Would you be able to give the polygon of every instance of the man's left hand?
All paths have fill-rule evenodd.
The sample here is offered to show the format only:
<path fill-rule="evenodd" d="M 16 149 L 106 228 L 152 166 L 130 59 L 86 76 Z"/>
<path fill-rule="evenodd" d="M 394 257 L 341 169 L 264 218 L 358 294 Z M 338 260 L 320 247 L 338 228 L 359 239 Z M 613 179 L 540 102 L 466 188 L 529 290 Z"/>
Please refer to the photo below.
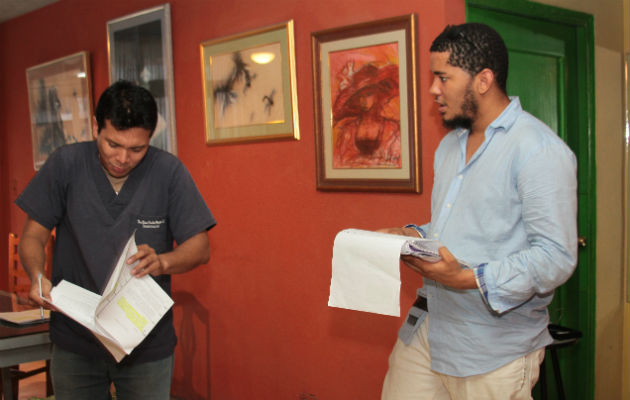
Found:
<path fill-rule="evenodd" d="M 438 250 L 442 260 L 435 262 L 425 261 L 417 257 L 409 255 L 401 256 L 402 261 L 409 267 L 422 275 L 422 276 L 440 283 L 446 286 L 457 289 L 472 289 L 477 288 L 477 286 L 473 270 L 462 268 L 460 264 L 452 254 L 446 247 L 442 247 Z"/>

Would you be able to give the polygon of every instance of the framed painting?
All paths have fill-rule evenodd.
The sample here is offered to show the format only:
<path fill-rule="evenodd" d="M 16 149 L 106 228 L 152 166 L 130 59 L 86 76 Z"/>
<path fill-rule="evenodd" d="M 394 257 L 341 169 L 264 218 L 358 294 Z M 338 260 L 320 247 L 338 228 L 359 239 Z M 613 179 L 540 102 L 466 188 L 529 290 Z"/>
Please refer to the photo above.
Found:
<path fill-rule="evenodd" d="M 626 105 L 625 116 L 625 154 L 625 164 L 624 197 L 626 206 L 630 200 L 630 53 L 626 53 L 626 58 L 624 67 L 625 91 L 625 101 Z M 625 254 L 626 258 L 626 302 L 630 303 L 630 213 L 627 207 L 625 208 L 626 218 L 625 224 L 626 246 Z"/>
<path fill-rule="evenodd" d="M 90 68 L 88 52 L 83 51 L 28 68 L 26 74 L 29 104 L 34 167 L 36 171 L 40 168 L 55 149 L 65 144 L 92 140 L 91 124 L 92 108 L 92 92 L 89 74 Z"/>
<path fill-rule="evenodd" d="M 107 22 L 108 50 L 110 84 L 120 80 L 125 80 L 133 82 L 149 90 L 155 98 L 158 106 L 158 123 L 150 142 L 154 146 L 177 155 L 175 107 L 170 10 L 169 3 L 159 6 L 134 13 Z"/>
<path fill-rule="evenodd" d="M 323 190 L 413 192 L 420 193 L 419 148 L 417 115 L 418 107 L 416 91 L 416 18 L 414 14 L 315 32 L 311 34 L 313 68 L 317 175 L 317 188 Z"/>
<path fill-rule="evenodd" d="M 203 42 L 200 46 L 205 116 L 206 143 L 210 145 L 234 142 L 255 141 L 278 139 L 292 139 L 299 140 L 299 128 L 295 68 L 293 20 L 286 22 L 239 34 Z"/>

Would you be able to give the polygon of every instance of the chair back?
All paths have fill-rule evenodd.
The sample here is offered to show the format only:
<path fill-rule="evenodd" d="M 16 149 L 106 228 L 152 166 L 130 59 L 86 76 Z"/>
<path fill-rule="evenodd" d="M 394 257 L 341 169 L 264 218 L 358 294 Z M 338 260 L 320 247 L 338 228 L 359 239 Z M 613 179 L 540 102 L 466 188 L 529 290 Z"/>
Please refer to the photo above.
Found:
<path fill-rule="evenodd" d="M 9 291 L 17 296 L 18 299 L 27 299 L 30 290 L 31 282 L 29 277 L 22 265 L 18 254 L 19 238 L 14 233 L 9 233 L 8 244 L 8 255 Z M 46 277 L 50 280 L 52 268 L 52 261 L 55 237 L 54 230 L 45 248 L 45 264 L 44 268 Z"/>

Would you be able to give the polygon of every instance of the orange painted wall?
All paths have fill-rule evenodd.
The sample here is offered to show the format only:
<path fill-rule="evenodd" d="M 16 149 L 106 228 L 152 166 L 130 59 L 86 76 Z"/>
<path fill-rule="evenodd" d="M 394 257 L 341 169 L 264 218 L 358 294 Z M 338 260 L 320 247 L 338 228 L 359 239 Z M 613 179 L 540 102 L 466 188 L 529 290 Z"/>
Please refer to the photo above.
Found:
<path fill-rule="evenodd" d="M 210 233 L 212 257 L 209 264 L 174 279 L 176 326 L 180 340 L 177 350 L 173 394 L 188 399 L 299 399 L 302 394 L 313 394 L 318 399 L 378 399 L 388 357 L 402 319 L 327 307 L 333 238 L 339 230 L 350 227 L 371 229 L 427 220 L 429 213 L 433 152 L 444 132 L 428 91 L 430 80 L 428 49 L 432 40 L 446 24 L 464 21 L 464 0 L 399 0 L 394 2 L 357 0 L 275 1 L 238 0 L 233 2 L 191 0 L 171 0 L 177 127 L 179 156 L 190 170 L 219 223 Z M 423 194 L 320 192 L 316 190 L 310 33 L 314 31 L 411 13 L 418 14 L 420 117 Z M 10 231 L 21 232 L 25 216 L 12 202 L 33 175 L 25 68 L 83 50 L 90 52 L 94 102 L 108 85 L 106 21 L 160 4 L 154 0 L 108 1 L 61 0 L 56 3 L 0 25 L 0 227 L 3 238 Z M 205 145 L 199 45 L 202 41 L 278 23 L 294 19 L 301 140 L 228 145 L 209 147 Z M 404 310 L 411 304 L 420 277 L 403 269 L 402 302 Z M 6 274 L 0 272 L 0 288 L 6 287 Z M 0 257 L 6 260 L 6 248 L 1 245 Z"/>

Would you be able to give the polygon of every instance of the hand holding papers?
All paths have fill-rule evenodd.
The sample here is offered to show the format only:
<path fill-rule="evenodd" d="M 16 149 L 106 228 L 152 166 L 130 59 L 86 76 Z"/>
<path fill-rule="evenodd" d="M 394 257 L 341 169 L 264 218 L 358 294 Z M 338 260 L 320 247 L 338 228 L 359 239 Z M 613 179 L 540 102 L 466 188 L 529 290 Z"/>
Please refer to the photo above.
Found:
<path fill-rule="evenodd" d="M 130 272 L 137 263 L 129 265 L 125 262 L 129 257 L 137 252 L 134 235 L 132 235 L 122 253 L 102 295 L 94 293 L 64 280 L 51 290 L 51 302 L 58 310 L 87 328 L 95 335 L 110 352 L 118 362 L 140 344 L 173 304 L 172 300 L 154 280 L 148 275 L 138 278 L 132 276 Z"/>
<path fill-rule="evenodd" d="M 333 250 L 331 287 L 328 306 L 395 316 L 400 316 L 400 254 L 408 254 L 421 258 L 427 261 L 434 262 L 440 259 L 438 249 L 442 246 L 439 241 L 354 229 L 347 229 L 338 233 L 335 239 Z"/>

